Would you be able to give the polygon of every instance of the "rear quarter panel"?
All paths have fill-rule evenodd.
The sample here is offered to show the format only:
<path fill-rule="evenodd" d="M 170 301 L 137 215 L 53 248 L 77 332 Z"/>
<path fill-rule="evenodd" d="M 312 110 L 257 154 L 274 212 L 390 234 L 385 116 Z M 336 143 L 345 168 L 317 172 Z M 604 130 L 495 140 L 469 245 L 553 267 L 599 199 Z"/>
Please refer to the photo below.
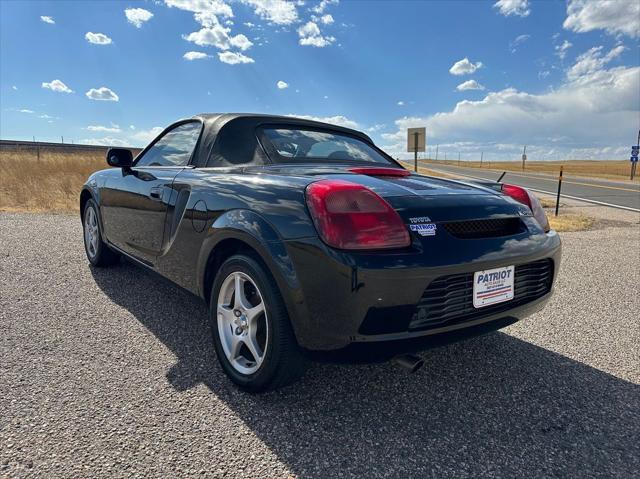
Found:
<path fill-rule="evenodd" d="M 202 283 L 207 258 L 218 243 L 231 237 L 246 242 L 258 252 L 272 270 L 279 283 L 289 281 L 291 265 L 282 244 L 284 240 L 316 236 L 315 228 L 307 214 L 304 198 L 304 188 L 310 179 L 253 174 L 243 174 L 240 169 L 208 168 L 184 170 L 175 178 L 173 188 L 174 192 L 167 217 L 165 249 L 157 261 L 157 268 L 160 273 L 199 296 L 203 296 Z"/>

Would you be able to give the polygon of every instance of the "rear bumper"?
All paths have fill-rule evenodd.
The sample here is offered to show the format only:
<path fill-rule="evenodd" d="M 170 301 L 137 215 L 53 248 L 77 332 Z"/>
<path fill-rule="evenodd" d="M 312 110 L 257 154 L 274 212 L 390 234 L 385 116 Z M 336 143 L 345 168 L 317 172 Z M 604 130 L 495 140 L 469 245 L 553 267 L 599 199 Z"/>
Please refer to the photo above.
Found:
<path fill-rule="evenodd" d="M 418 249 L 395 253 L 345 253 L 330 249 L 317 239 L 293 240 L 286 243 L 287 251 L 292 261 L 297 278 L 298 291 L 284 292 L 297 338 L 301 346 L 310 350 L 337 350 L 353 344 L 394 342 L 402 351 L 404 341 L 409 351 L 411 340 L 468 330 L 481 331 L 498 327 L 503 322 L 511 323 L 524 318 L 542 309 L 550 297 L 560 263 L 561 245 L 558 234 L 553 232 L 499 240 L 469 241 L 462 250 L 457 243 L 453 250 L 443 251 L 439 254 Z M 410 318 L 414 316 L 425 290 L 436 278 L 511 265 L 523 265 L 545 259 L 552 260 L 552 279 L 547 293 L 530 301 L 492 313 L 479 309 L 477 314 L 466 315 L 461 321 L 455 318 L 437 325 L 415 329 L 410 328 Z M 373 310 L 387 326 L 380 335 L 362 328 L 364 320 L 371 316 Z"/>

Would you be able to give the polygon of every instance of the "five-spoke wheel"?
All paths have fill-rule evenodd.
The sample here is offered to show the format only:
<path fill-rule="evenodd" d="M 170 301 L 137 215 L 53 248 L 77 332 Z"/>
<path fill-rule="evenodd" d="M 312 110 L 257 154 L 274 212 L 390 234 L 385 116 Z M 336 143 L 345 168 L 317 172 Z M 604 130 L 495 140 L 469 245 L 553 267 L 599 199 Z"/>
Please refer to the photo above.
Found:
<path fill-rule="evenodd" d="M 257 392 L 275 389 L 296 381 L 304 373 L 306 361 L 300 350 L 293 332 L 285 304 L 272 274 L 260 259 L 252 253 L 231 255 L 219 267 L 212 287 L 210 299 L 210 318 L 214 344 L 219 361 L 223 369 L 233 382 L 248 391 Z"/>
<path fill-rule="evenodd" d="M 98 207 L 93 199 L 89 199 L 85 204 L 82 213 L 82 219 L 84 234 L 84 244 L 87 257 L 91 264 L 95 266 L 108 266 L 116 263 L 119 259 L 119 254 L 109 248 L 102 240 L 100 229 L 100 222 L 98 216 Z"/>
<path fill-rule="evenodd" d="M 97 254 L 99 237 L 97 216 L 94 207 L 86 207 L 84 217 L 84 236 L 87 254 L 90 258 L 94 258 Z"/>
<path fill-rule="evenodd" d="M 268 343 L 269 331 L 264 302 L 257 286 L 250 276 L 242 272 L 233 272 L 227 276 L 223 282 L 218 296 L 217 313 L 217 324 L 222 346 L 226 356 L 232 366 L 239 372 L 243 374 L 251 374 L 257 371 L 264 359 Z"/>

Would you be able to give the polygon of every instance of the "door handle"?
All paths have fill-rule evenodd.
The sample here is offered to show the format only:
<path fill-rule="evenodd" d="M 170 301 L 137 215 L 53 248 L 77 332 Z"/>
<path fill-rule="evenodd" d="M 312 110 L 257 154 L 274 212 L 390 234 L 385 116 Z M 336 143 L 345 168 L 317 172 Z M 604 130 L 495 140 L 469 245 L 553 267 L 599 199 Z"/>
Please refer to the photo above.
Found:
<path fill-rule="evenodd" d="M 149 197 L 153 200 L 157 201 L 161 201 L 162 197 L 162 187 L 154 187 L 150 189 Z"/>

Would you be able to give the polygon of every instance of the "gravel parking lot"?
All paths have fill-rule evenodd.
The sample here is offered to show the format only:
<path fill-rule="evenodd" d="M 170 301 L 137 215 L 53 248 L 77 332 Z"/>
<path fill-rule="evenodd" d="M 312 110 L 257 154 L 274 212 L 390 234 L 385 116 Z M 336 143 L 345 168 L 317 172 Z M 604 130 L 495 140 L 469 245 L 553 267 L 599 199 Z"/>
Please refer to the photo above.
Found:
<path fill-rule="evenodd" d="M 272 478 L 397 477 L 638 477 L 640 469 L 640 294 L 640 226 L 631 212 L 623 219 L 586 233 L 565 233 L 563 262 L 553 301 L 542 313 L 499 332 L 426 352 L 426 366 L 413 376 L 388 363 L 368 365 L 315 363 L 300 384 L 266 395 L 248 395 L 234 388 L 219 369 L 209 342 L 205 308 L 195 297 L 127 262 L 107 271 L 90 269 L 84 255 L 78 216 L 0 214 L 0 475 L 8 477 L 184 476 Z"/>

